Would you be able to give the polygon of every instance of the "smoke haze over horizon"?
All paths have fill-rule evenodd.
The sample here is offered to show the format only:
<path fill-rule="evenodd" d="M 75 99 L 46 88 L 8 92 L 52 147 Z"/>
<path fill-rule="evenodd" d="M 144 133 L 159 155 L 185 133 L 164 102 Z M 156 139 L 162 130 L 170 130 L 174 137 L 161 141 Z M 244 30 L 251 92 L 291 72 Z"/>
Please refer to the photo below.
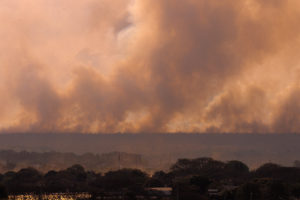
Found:
<path fill-rule="evenodd" d="M 88 0 L 82 1 L 60 0 L 2 0 L 0 8 L 0 132 L 35 132 L 39 133 L 56 132 L 101 133 L 132 132 L 204 132 L 225 133 L 229 132 L 248 133 L 300 133 L 300 2 L 296 0 L 225 0 L 165 0 L 161 1 L 145 0 Z"/>

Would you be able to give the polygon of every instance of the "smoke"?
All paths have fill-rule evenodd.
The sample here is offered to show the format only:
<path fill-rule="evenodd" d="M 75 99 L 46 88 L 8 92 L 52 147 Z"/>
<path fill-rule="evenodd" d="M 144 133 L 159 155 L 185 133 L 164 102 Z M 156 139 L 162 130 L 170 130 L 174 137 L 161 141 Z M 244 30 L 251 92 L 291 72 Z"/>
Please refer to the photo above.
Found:
<path fill-rule="evenodd" d="M 25 2 L 4 0 L 0 9 L 1 36 L 0 51 L 0 129 L 4 132 L 76 132 L 89 133 L 142 132 L 206 132 L 275 133 L 300 132 L 300 90 L 299 86 L 300 66 L 299 58 L 300 42 L 300 3 L 296 0 L 263 1 L 259 0 L 230 0 L 226 1 L 212 0 L 167 0 L 154 2 L 150 0 L 88 0 L 84 1 L 58 0 L 29 0 Z"/>

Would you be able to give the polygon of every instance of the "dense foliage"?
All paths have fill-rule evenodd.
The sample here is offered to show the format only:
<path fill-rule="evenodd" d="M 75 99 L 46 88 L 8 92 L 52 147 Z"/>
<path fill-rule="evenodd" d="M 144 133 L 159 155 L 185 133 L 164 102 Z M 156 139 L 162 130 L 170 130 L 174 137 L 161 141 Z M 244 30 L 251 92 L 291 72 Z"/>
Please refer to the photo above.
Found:
<path fill-rule="evenodd" d="M 264 164 L 256 170 L 250 171 L 247 165 L 239 161 L 233 161 L 225 162 L 217 161 L 211 158 L 199 158 L 197 159 L 179 159 L 171 168 L 169 172 L 158 171 L 151 176 L 140 170 L 136 169 L 123 169 L 115 171 L 110 171 L 104 174 L 87 171 L 80 165 L 75 165 L 62 171 L 49 171 L 45 175 L 33 168 L 28 168 L 22 169 L 17 172 L 10 171 L 0 176 L 0 198 L 6 198 L 8 194 L 37 193 L 35 194 L 61 192 L 88 192 L 94 195 L 102 195 L 106 193 L 120 194 L 130 196 L 143 195 L 147 195 L 147 188 L 162 187 L 173 187 L 172 197 L 178 199 L 228 199 L 246 200 L 250 199 L 263 200 L 270 200 L 300 198 L 300 168 L 294 167 L 285 167 L 271 163 Z"/>

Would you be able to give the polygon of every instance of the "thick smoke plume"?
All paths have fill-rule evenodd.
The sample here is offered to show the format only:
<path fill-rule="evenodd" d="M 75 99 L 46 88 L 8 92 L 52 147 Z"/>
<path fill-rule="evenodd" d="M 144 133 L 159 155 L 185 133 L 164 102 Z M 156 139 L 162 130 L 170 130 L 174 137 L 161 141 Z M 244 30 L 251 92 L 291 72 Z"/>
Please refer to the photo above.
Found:
<path fill-rule="evenodd" d="M 296 0 L 225 0 L 165 0 L 161 1 L 145 0 L 87 0 L 83 1 L 61 0 L 2 0 L 0 10 L 0 128 L 2 132 L 71 132 L 94 133 L 133 132 L 189 132 L 290 133 L 300 132 L 300 60 L 300 2 Z"/>

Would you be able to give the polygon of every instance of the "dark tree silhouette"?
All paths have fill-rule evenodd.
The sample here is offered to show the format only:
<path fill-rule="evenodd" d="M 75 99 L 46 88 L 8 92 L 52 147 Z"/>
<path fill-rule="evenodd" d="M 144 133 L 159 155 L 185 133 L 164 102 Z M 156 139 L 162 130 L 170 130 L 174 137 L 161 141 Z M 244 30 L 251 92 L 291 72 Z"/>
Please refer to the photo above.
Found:
<path fill-rule="evenodd" d="M 228 183 L 229 182 L 230 182 L 235 185 L 239 185 L 243 183 L 247 180 L 248 180 L 250 173 L 249 174 L 249 169 L 247 165 L 240 161 L 232 160 L 234 161 L 231 161 L 227 162 L 224 168 L 224 177 L 226 177 Z"/>
<path fill-rule="evenodd" d="M 292 186 L 291 193 L 293 196 L 299 199 L 300 197 L 300 183 L 296 183 L 298 184 L 295 184 Z"/>
<path fill-rule="evenodd" d="M 285 167 L 271 163 L 264 164 L 256 170 L 249 172 L 249 168 L 243 163 L 239 161 L 230 161 L 225 163 L 208 158 L 199 158 L 197 159 L 181 159 L 173 165 L 168 173 L 161 171 L 155 172 L 151 178 L 143 171 L 135 169 L 124 169 L 116 171 L 110 171 L 104 174 L 87 171 L 80 165 L 74 165 L 64 170 L 56 171 L 50 171 L 44 175 L 35 169 L 31 168 L 26 168 L 16 172 L 8 172 L 0 176 L 0 198 L 4 198 L 9 194 L 31 193 L 76 192 L 89 192 L 95 198 L 107 195 L 113 198 L 122 196 L 125 199 L 136 199 L 137 196 L 142 195 L 149 196 L 151 192 L 148 187 L 172 187 L 172 194 L 174 199 L 187 199 L 191 200 L 196 199 L 207 199 L 213 196 L 217 198 L 229 200 L 274 200 L 287 199 L 300 197 L 300 169 L 295 167 Z M 208 191 L 208 188 L 218 190 L 212 190 Z"/>
<path fill-rule="evenodd" d="M 114 191 L 126 188 L 126 189 L 131 190 L 133 190 L 139 192 L 143 191 L 143 189 L 146 183 L 149 178 L 147 174 L 139 170 L 133 169 L 121 169 L 123 170 L 113 171 L 106 173 L 102 180 L 105 184 L 104 183 L 104 188 L 107 190 L 112 190 Z"/>
<path fill-rule="evenodd" d="M 259 178 L 267 178 L 278 179 L 284 181 L 288 183 L 295 183 L 300 182 L 300 168 L 292 167 L 283 167 L 279 165 L 271 163 L 267 163 L 258 168 L 257 170 L 253 172 L 254 177 Z"/>
<path fill-rule="evenodd" d="M 224 171 L 225 163 L 221 162 L 222 161 L 217 161 L 211 158 L 200 158 L 196 159 L 191 159 L 193 160 L 187 159 L 180 159 L 171 167 L 171 171 L 174 175 L 178 176 L 195 175 L 206 176 L 210 178 L 215 178 L 217 179 L 223 177 L 224 173 Z"/>
<path fill-rule="evenodd" d="M 260 185 L 256 183 L 246 183 L 238 189 L 236 199 L 241 200 L 262 200 L 262 196 L 261 192 Z"/>
<path fill-rule="evenodd" d="M 83 192 L 87 191 L 87 184 L 86 179 L 87 181 L 87 175 L 83 167 L 79 165 L 74 165 L 74 166 L 58 172 L 53 171 L 49 171 L 44 177 L 45 189 L 50 192 L 57 192 L 61 191 L 68 192 L 66 191 L 75 192 Z"/>
<path fill-rule="evenodd" d="M 33 168 L 24 168 L 26 169 L 22 169 L 16 173 L 13 172 L 9 172 L 5 174 L 4 181 L 3 181 L 7 188 L 8 192 L 13 193 L 23 193 L 35 191 L 37 193 L 41 191 L 42 185 L 42 174 Z"/>
<path fill-rule="evenodd" d="M 172 174 L 163 172 L 164 171 L 157 171 L 159 172 L 155 172 L 151 178 L 147 183 L 147 186 L 150 187 L 162 187 L 171 186 L 173 177 Z"/>
<path fill-rule="evenodd" d="M 232 175 L 232 176 L 237 175 L 242 175 L 247 174 L 249 173 L 249 169 L 247 165 L 240 161 L 232 160 L 234 161 L 230 161 L 226 163 L 225 168 L 226 172 Z"/>
<path fill-rule="evenodd" d="M 205 194 L 207 191 L 208 187 L 211 182 L 207 177 L 197 176 L 193 176 L 190 181 L 191 184 L 197 186 L 200 193 L 201 194 Z"/>
<path fill-rule="evenodd" d="M 8 196 L 5 186 L 0 184 L 0 199 L 4 199 L 8 198 Z"/>
<path fill-rule="evenodd" d="M 265 193 L 267 194 L 265 198 L 263 199 L 270 200 L 275 200 L 290 199 L 288 198 L 289 196 L 288 191 L 286 186 L 282 181 L 274 180 L 276 181 L 272 181 L 268 186 L 268 191 Z"/>
<path fill-rule="evenodd" d="M 207 199 L 206 195 L 203 194 L 207 191 L 205 191 L 207 187 L 206 182 L 207 181 L 203 179 L 199 177 L 200 178 L 195 177 L 197 178 L 184 177 L 180 176 L 182 177 L 178 177 L 173 180 L 173 199 L 184 200 L 188 199 L 191 200 L 198 200 Z M 202 190 L 199 186 L 203 184 L 206 188 Z"/>

